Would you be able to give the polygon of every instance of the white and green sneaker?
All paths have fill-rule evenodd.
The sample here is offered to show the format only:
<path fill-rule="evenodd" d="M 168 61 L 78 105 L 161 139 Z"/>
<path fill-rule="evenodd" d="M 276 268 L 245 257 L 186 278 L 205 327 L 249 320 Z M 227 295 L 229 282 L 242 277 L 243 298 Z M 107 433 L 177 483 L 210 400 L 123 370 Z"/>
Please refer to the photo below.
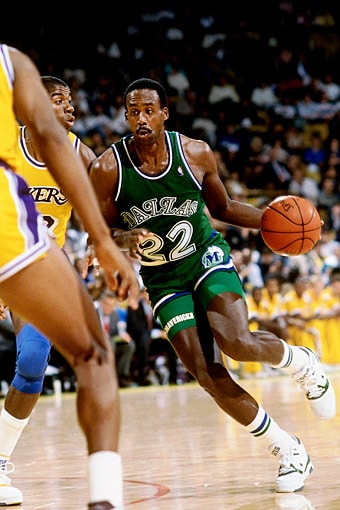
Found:
<path fill-rule="evenodd" d="M 292 438 L 296 440 L 296 445 L 292 446 L 289 452 L 280 456 L 279 467 L 279 472 L 275 482 L 275 490 L 279 493 L 288 493 L 301 491 L 304 487 L 304 480 L 313 472 L 313 466 L 309 456 L 300 440 L 295 437 Z"/>
<path fill-rule="evenodd" d="M 297 382 L 309 401 L 310 406 L 315 416 L 321 420 L 327 420 L 333 418 L 336 413 L 336 400 L 334 390 L 328 378 L 322 368 L 315 353 L 311 349 L 304 347 L 298 347 L 306 353 L 307 357 L 306 364 L 299 372 L 295 373 L 292 377 Z"/>

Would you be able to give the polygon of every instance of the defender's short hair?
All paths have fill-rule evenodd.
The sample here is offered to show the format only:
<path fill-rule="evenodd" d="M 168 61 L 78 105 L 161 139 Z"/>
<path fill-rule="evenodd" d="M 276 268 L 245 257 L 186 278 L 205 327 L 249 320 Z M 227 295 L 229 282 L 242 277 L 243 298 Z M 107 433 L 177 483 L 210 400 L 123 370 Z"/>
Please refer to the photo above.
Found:
<path fill-rule="evenodd" d="M 58 86 L 63 86 L 61 87 L 69 88 L 68 84 L 62 80 L 56 77 L 52 76 L 41 76 L 41 79 L 44 86 L 47 90 L 49 92 L 54 89 Z"/>

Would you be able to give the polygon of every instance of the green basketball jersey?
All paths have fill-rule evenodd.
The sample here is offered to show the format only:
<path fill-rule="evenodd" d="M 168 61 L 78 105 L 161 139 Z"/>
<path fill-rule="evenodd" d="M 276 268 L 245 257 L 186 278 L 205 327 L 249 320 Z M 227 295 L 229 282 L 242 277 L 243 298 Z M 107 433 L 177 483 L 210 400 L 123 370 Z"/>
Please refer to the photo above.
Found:
<path fill-rule="evenodd" d="M 112 145 L 118 164 L 118 190 L 115 198 L 120 213 L 121 227 L 125 229 L 145 228 L 154 233 L 153 237 L 144 241 L 142 245 L 142 267 L 141 274 L 144 282 L 150 293 L 155 286 L 160 287 L 165 274 L 169 279 L 176 277 L 177 281 L 182 273 L 187 279 L 193 268 L 199 261 L 209 245 L 213 243 L 213 239 L 220 236 L 212 227 L 204 210 L 205 205 L 201 193 L 202 187 L 190 168 L 183 152 L 179 133 L 166 131 L 165 135 L 169 156 L 169 163 L 164 172 L 155 176 L 145 175 L 133 163 L 127 149 L 128 139 L 133 135 L 128 135 Z"/>

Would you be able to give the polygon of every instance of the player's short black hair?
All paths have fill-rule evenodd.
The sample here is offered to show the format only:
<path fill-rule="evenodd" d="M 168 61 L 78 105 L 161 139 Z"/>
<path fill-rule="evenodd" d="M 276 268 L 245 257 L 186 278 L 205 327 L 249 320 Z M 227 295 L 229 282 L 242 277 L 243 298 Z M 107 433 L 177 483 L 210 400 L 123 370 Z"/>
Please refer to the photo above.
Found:
<path fill-rule="evenodd" d="M 124 102 L 124 106 L 126 109 L 126 103 L 127 95 L 134 90 L 141 89 L 148 89 L 155 90 L 159 96 L 160 102 L 161 107 L 163 108 L 168 106 L 168 100 L 167 95 L 165 89 L 161 83 L 155 80 L 147 78 L 140 78 L 130 83 L 125 90 L 123 98 Z"/>
<path fill-rule="evenodd" d="M 69 88 L 69 86 L 62 80 L 56 77 L 52 76 L 41 76 L 41 79 L 43 84 L 47 90 L 49 92 L 54 89 L 58 86 Z"/>

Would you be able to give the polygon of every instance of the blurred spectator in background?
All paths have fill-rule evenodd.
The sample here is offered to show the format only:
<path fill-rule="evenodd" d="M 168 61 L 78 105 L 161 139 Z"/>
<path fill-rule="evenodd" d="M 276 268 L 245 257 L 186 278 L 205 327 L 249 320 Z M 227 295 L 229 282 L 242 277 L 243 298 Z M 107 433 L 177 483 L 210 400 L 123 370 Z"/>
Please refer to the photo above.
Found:
<path fill-rule="evenodd" d="M 296 106 L 298 115 L 303 121 L 308 122 L 314 122 L 320 119 L 319 103 L 313 100 L 311 93 L 309 89 L 305 89 L 304 92 L 303 97 L 297 101 L 297 105 Z"/>
<path fill-rule="evenodd" d="M 325 223 L 323 230 L 327 229 L 331 231 L 334 237 L 335 241 L 340 242 L 340 200 L 338 200 L 328 209 L 327 214 L 324 219 Z"/>
<path fill-rule="evenodd" d="M 340 264 L 329 273 L 329 282 L 327 287 L 323 290 L 322 299 L 323 308 L 321 313 L 323 312 L 326 318 L 323 322 L 325 323 L 323 331 L 323 349 L 321 361 L 327 365 L 328 370 L 332 370 L 340 368 L 340 287 Z"/>
<path fill-rule="evenodd" d="M 326 281 L 328 284 L 330 275 L 336 268 L 340 268 L 340 242 L 333 242 L 331 252 L 324 258 L 322 271 Z"/>
<path fill-rule="evenodd" d="M 86 145 L 87 145 L 92 149 L 94 153 L 98 156 L 105 150 L 106 150 L 107 146 L 105 142 L 106 139 L 104 137 L 101 132 L 96 129 L 93 129 L 88 131 L 87 135 L 82 138 L 86 141 Z"/>
<path fill-rule="evenodd" d="M 287 342 L 292 345 L 301 345 L 305 347 L 311 348 L 320 355 L 322 350 L 320 336 L 315 328 L 312 328 L 309 322 L 313 317 L 312 300 L 310 295 L 307 291 L 310 285 L 310 278 L 298 275 L 293 282 L 293 287 L 284 295 L 282 303 L 282 308 L 284 312 L 288 330 L 288 337 Z"/>
<path fill-rule="evenodd" d="M 278 100 L 275 94 L 273 86 L 269 85 L 265 78 L 260 78 L 259 82 L 253 89 L 251 93 L 250 99 L 252 103 L 253 103 L 258 107 L 263 109 L 268 110 L 272 108 L 277 104 Z"/>
<path fill-rule="evenodd" d="M 334 81 L 334 80 L 333 76 L 331 72 L 326 72 L 326 74 L 324 75 L 322 80 L 318 80 L 317 83 L 318 89 L 326 93 L 328 100 L 334 103 L 335 103 L 339 100 L 340 96 L 340 85 Z"/>
<path fill-rule="evenodd" d="M 118 305 L 116 294 L 109 290 L 105 290 L 94 303 L 103 328 L 111 340 L 115 354 L 118 378 L 120 388 L 124 388 L 132 386 L 131 369 L 132 362 L 136 347 L 134 340 L 127 331 L 127 310 Z"/>
<path fill-rule="evenodd" d="M 326 160 L 326 152 L 323 146 L 323 141 L 321 135 L 319 131 L 313 131 L 310 136 L 310 138 L 306 145 L 302 155 L 304 162 L 308 165 L 312 164 L 317 165 L 320 169 L 324 164 Z"/>
<path fill-rule="evenodd" d="M 287 340 L 288 336 L 287 324 L 284 317 L 285 313 L 283 309 L 283 294 L 281 289 L 281 285 L 283 281 L 281 274 L 272 272 L 274 273 L 269 273 L 265 279 L 265 286 L 263 290 L 263 299 L 266 303 L 267 315 L 267 322 L 262 324 L 269 330 L 273 332 L 282 339 Z"/>
<path fill-rule="evenodd" d="M 278 255 L 273 252 L 265 246 L 261 250 L 260 255 L 259 264 L 264 282 L 272 274 L 283 274 L 283 269 L 284 264 L 283 262 L 284 258 L 282 256 Z"/>
<path fill-rule="evenodd" d="M 210 113 L 209 107 L 207 104 L 203 104 L 197 112 L 197 114 L 192 122 L 191 127 L 192 135 L 207 142 L 214 149 L 216 146 L 217 140 L 216 133 L 217 129 L 217 125 L 212 119 Z"/>
<path fill-rule="evenodd" d="M 265 190 L 269 190 L 273 191 L 276 190 L 287 191 L 289 187 L 292 177 L 287 166 L 285 162 L 280 159 L 280 148 L 273 146 L 270 150 L 270 154 L 269 161 L 263 165 L 263 169 L 262 173 L 258 177 L 258 187 Z"/>
<path fill-rule="evenodd" d="M 265 180 L 264 173 L 264 165 L 268 162 L 270 158 L 269 153 L 269 147 L 265 144 L 262 136 L 258 135 L 254 135 L 250 141 L 248 150 L 245 149 L 246 152 L 245 157 L 245 181 L 249 189 L 259 189 Z"/>
<path fill-rule="evenodd" d="M 333 177 L 329 175 L 325 175 L 322 179 L 319 185 L 319 190 L 318 201 L 317 205 L 323 217 L 327 216 L 332 208 L 336 203 L 340 201 L 340 195 L 338 187 L 338 183 L 337 178 Z"/>
<path fill-rule="evenodd" d="M 92 269 L 91 274 L 92 272 L 92 277 L 90 281 L 87 282 L 87 289 L 93 301 L 94 301 L 98 300 L 101 294 L 108 288 L 107 285 L 105 275 L 101 268 L 94 270 Z"/>
<path fill-rule="evenodd" d="M 240 102 L 240 96 L 234 82 L 227 72 L 220 72 L 213 76 L 212 81 L 208 95 L 208 101 L 211 107 L 213 118 L 217 116 L 221 111 L 227 114 L 230 122 L 234 122 L 237 117 L 238 105 Z"/>
<path fill-rule="evenodd" d="M 246 247 L 239 251 L 232 251 L 232 257 L 237 268 L 244 287 L 249 294 L 255 286 L 261 288 L 265 285 L 264 284 L 262 273 L 258 261 L 259 254 L 247 247 Z"/>
<path fill-rule="evenodd" d="M 312 202 L 316 206 L 318 205 L 319 195 L 320 190 L 319 189 L 316 180 L 310 177 L 306 176 L 306 165 L 302 161 L 301 157 L 293 154 L 288 157 L 287 163 L 287 167 L 291 175 L 291 180 L 288 187 L 288 193 L 291 194 L 306 198 Z"/>
<path fill-rule="evenodd" d="M 176 118 L 175 122 L 175 126 L 182 126 L 183 131 L 187 133 L 197 128 L 199 138 L 200 137 L 210 136 L 213 129 L 213 121 L 210 119 L 209 112 L 204 113 L 204 107 L 202 111 L 196 105 L 196 93 L 192 88 L 185 90 L 184 95 L 179 95 L 174 98 Z M 200 118 L 201 122 L 198 125 L 193 127 L 192 125 L 195 120 Z M 204 114 L 200 117 L 200 111 Z M 211 142 L 214 142 L 213 138 Z"/>
<path fill-rule="evenodd" d="M 74 210 L 72 211 L 65 238 L 64 250 L 72 262 L 77 258 L 82 257 L 85 255 L 87 248 L 87 243 L 88 235 L 84 228 L 83 224 Z"/>
<path fill-rule="evenodd" d="M 302 156 L 303 151 L 304 147 L 304 135 L 303 130 L 299 128 L 293 123 L 287 123 L 285 130 L 285 141 L 287 149 L 290 155 Z"/>
<path fill-rule="evenodd" d="M 139 305 L 137 309 L 127 308 L 127 331 L 134 340 L 136 347 L 133 362 L 133 380 L 140 386 L 144 386 L 149 384 L 148 378 L 149 368 L 149 357 L 150 337 L 151 331 L 153 328 L 153 313 L 145 287 L 143 287 L 140 293 Z"/>
<path fill-rule="evenodd" d="M 150 368 L 148 378 L 150 383 L 154 385 L 164 385 L 168 384 L 173 385 L 179 385 L 193 380 L 192 376 L 188 373 L 182 364 L 158 321 L 154 321 L 150 336 L 149 365 Z"/>
<path fill-rule="evenodd" d="M 330 163 L 335 166 L 340 166 L 340 142 L 338 138 L 333 136 L 334 137 L 330 136 L 325 142 L 326 158 L 326 163 Z"/>
<path fill-rule="evenodd" d="M 275 115 L 279 118 L 284 121 L 295 121 L 298 116 L 297 104 L 297 100 L 294 100 L 289 94 L 285 93 L 278 98 L 277 103 L 273 107 L 273 111 Z"/>
<path fill-rule="evenodd" d="M 0 303 L 0 375 L 1 387 L 0 396 L 5 396 L 15 374 L 16 358 L 16 338 L 9 310 Z"/>
<path fill-rule="evenodd" d="M 190 87 L 190 82 L 187 75 L 185 70 L 179 66 L 179 65 L 173 58 L 170 64 L 166 64 L 165 68 L 166 80 L 169 88 L 175 90 L 178 95 L 183 97 L 185 93 Z"/>
<path fill-rule="evenodd" d="M 123 103 L 123 97 L 120 93 L 115 96 L 115 104 L 112 113 L 112 118 L 111 122 L 107 126 L 105 132 L 107 137 L 110 132 L 118 133 L 119 137 L 124 135 L 128 133 L 129 131 L 128 125 L 125 118 L 125 111 Z"/>

